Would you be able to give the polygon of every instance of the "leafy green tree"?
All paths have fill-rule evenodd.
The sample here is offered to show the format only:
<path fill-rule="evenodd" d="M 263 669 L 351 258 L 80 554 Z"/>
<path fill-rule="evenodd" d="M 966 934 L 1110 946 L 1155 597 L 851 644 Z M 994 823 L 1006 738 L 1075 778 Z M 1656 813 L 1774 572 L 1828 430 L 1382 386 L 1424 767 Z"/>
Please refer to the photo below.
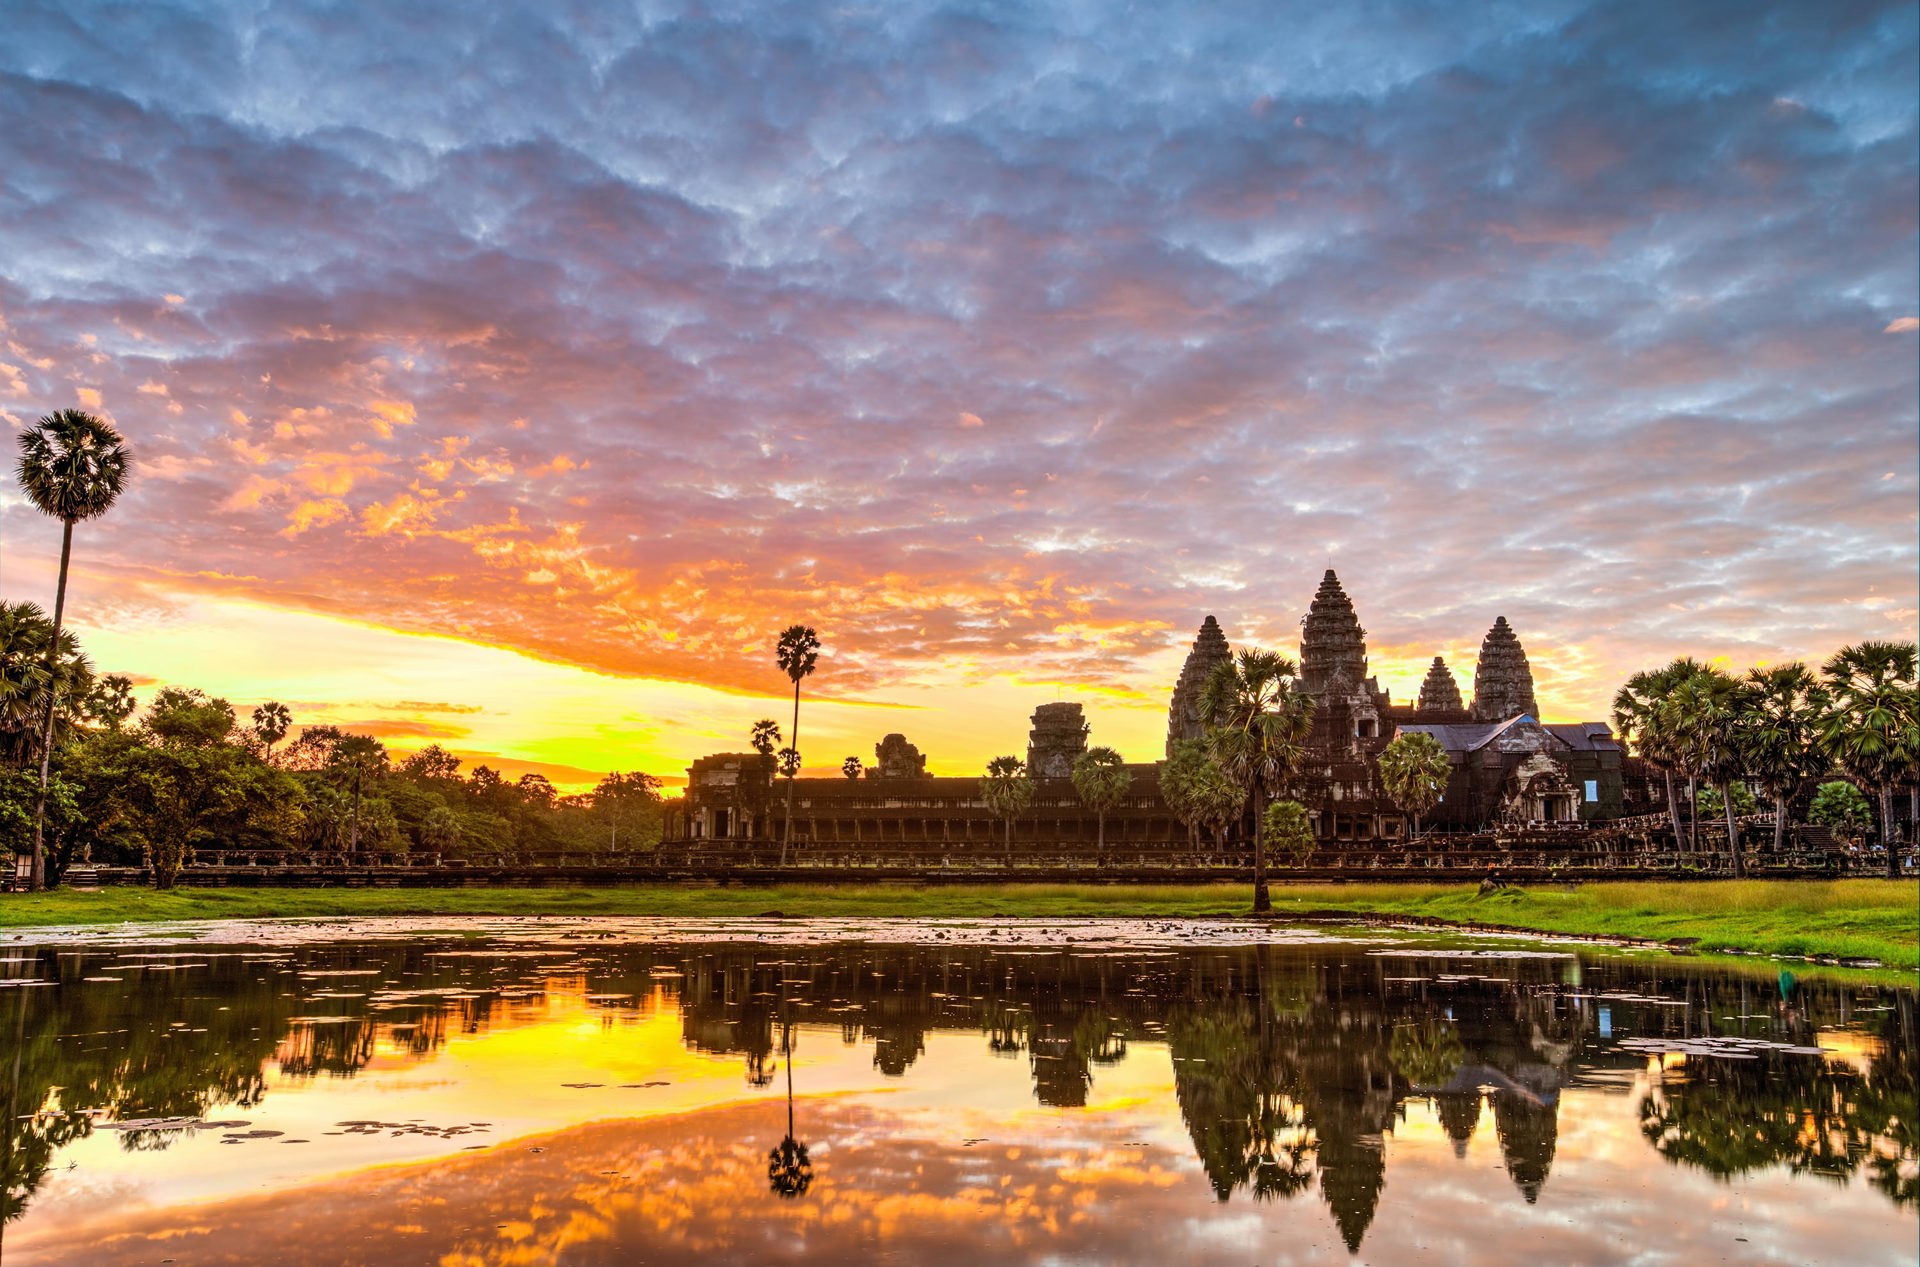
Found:
<path fill-rule="evenodd" d="M 1889 877 L 1899 878 L 1898 852 L 1892 816 L 1892 789 L 1897 783 L 1913 777 L 1920 762 L 1920 694 L 1916 693 L 1916 646 L 1910 642 L 1865 641 L 1842 649 L 1827 661 L 1822 670 L 1831 700 L 1822 728 L 1822 745 L 1844 773 L 1874 792 L 1879 802 L 1881 832 Z"/>
<path fill-rule="evenodd" d="M 609 849 L 617 849 L 622 827 L 627 829 L 630 847 L 651 847 L 658 843 L 661 827 L 661 781 L 655 776 L 642 773 L 624 774 L 617 772 L 607 775 L 594 789 L 590 801 L 592 813 L 607 825 Z"/>
<path fill-rule="evenodd" d="M 283 840 L 302 829 L 306 799 L 294 777 L 266 765 L 234 736 L 234 711 L 226 701 L 193 689 L 163 688 L 138 730 L 99 735 L 91 744 L 89 781 L 110 789 L 111 804 L 93 810 L 98 818 L 121 823 L 149 854 L 157 887 L 170 889 L 198 846 L 208 843 L 240 844 L 249 839 Z"/>
<path fill-rule="evenodd" d="M 552 783 L 547 777 L 537 772 L 522 773 L 515 785 L 522 799 L 530 804 L 544 808 L 552 808 L 557 796 L 557 792 Z"/>
<path fill-rule="evenodd" d="M 1080 800 L 1097 815 L 1097 847 L 1104 856 L 1104 819 L 1107 813 L 1120 804 L 1132 789 L 1133 776 L 1126 768 L 1120 754 L 1110 747 L 1096 746 L 1077 756 L 1071 770 L 1071 781 Z"/>
<path fill-rule="evenodd" d="M 1852 835 L 1863 831 L 1872 824 L 1872 809 L 1866 797 L 1851 783 L 1844 780 L 1832 780 L 1819 785 L 1809 809 L 1809 823 L 1827 827 L 1846 835 Z"/>
<path fill-rule="evenodd" d="M 35 508 L 62 521 L 63 533 L 51 638 L 47 651 L 48 676 L 56 676 L 55 662 L 60 645 L 74 524 L 106 514 L 123 490 L 133 456 L 121 436 L 111 425 L 83 411 L 68 409 L 47 416 L 20 434 L 16 474 L 23 491 Z M 55 726 L 57 692 L 50 692 L 45 707 L 40 748 L 40 803 L 35 810 L 35 837 L 30 887 L 37 892 L 44 887 L 44 802 L 49 778 Z"/>
<path fill-rule="evenodd" d="M 1828 762 L 1820 748 L 1820 723 L 1828 707 L 1826 692 L 1812 672 L 1803 664 L 1796 662 L 1765 668 L 1755 668 L 1748 672 L 1744 711 L 1739 721 L 1737 742 L 1748 771 L 1759 781 L 1765 794 L 1773 801 L 1775 813 L 1774 849 L 1778 853 L 1785 845 L 1790 803 L 1813 781 L 1828 770 Z"/>
<path fill-rule="evenodd" d="M 1726 812 L 1725 800 L 1721 789 L 1716 786 L 1699 789 L 1696 799 L 1696 812 L 1707 818 L 1724 817 Z M 1730 785 L 1733 802 L 1733 813 L 1737 816 L 1750 815 L 1758 811 L 1758 802 L 1744 782 L 1735 782 Z"/>
<path fill-rule="evenodd" d="M 1443 798 L 1452 770 L 1444 746 L 1430 734 L 1423 732 L 1402 732 L 1384 747 L 1377 760 L 1382 785 L 1396 805 L 1414 816 L 1414 835 L 1420 835 L 1422 816 Z"/>
<path fill-rule="evenodd" d="M 438 788 L 445 788 L 459 782 L 460 760 L 438 744 L 431 744 L 405 758 L 397 769 L 401 776 L 415 782 Z"/>
<path fill-rule="evenodd" d="M 1680 767 L 1674 735 L 1667 722 L 1666 701 L 1678 685 L 1701 670 L 1701 664 L 1685 656 L 1660 669 L 1635 673 L 1616 693 L 1612 707 L 1612 722 L 1622 741 L 1662 772 L 1676 849 L 1685 843 L 1674 776 Z"/>
<path fill-rule="evenodd" d="M 266 758 L 271 765 L 272 749 L 287 733 L 291 725 L 291 714 L 287 706 L 276 701 L 269 701 L 257 707 L 252 714 L 253 732 L 263 747 Z"/>
<path fill-rule="evenodd" d="M 1304 864 L 1311 855 L 1317 843 L 1310 816 L 1305 807 L 1293 800 L 1277 800 L 1267 807 L 1263 822 L 1263 836 L 1267 848 L 1275 851 L 1297 866 Z"/>
<path fill-rule="evenodd" d="M 1009 866 L 1013 856 L 1011 837 L 1012 824 L 1032 805 L 1037 787 L 1024 762 L 1016 756 L 999 756 L 990 760 L 981 787 L 982 797 L 990 811 L 1004 822 L 1005 828 L 1005 844 Z"/>
<path fill-rule="evenodd" d="M 849 755 L 843 762 L 841 768 L 844 777 L 850 780 L 857 780 L 862 777 L 863 769 L 863 763 L 858 755 Z"/>
<path fill-rule="evenodd" d="M 1210 754 L 1225 773 L 1253 802 L 1255 824 L 1263 823 L 1266 799 L 1278 796 L 1301 762 L 1312 721 L 1313 700 L 1299 689 L 1294 662 L 1277 653 L 1244 647 L 1234 659 L 1217 665 L 1203 688 L 1200 711 L 1208 726 L 1206 737 Z M 1261 914 L 1271 910 L 1264 832 L 1255 831 L 1254 911 Z"/>
<path fill-rule="evenodd" d="M 1197 846 L 1202 817 L 1198 789 L 1206 772 L 1213 764 L 1202 739 L 1182 739 L 1173 741 L 1168 757 L 1159 767 L 1159 791 L 1164 802 L 1178 819 L 1188 828 L 1190 845 Z"/>
<path fill-rule="evenodd" d="M 780 863 L 784 867 L 791 842 L 794 781 L 799 769 L 798 720 L 801 681 L 814 672 L 821 644 L 814 628 L 796 623 L 783 631 L 776 646 L 776 660 L 779 667 L 792 681 L 794 688 L 794 712 L 789 748 L 794 754 L 790 770 L 786 761 L 782 761 L 782 773 L 787 781 L 785 816 Z"/>

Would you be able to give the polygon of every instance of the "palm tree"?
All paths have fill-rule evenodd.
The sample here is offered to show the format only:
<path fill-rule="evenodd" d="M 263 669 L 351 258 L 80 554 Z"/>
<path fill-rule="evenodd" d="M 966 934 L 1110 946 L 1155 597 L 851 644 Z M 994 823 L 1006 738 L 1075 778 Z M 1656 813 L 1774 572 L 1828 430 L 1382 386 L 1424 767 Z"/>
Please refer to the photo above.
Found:
<path fill-rule="evenodd" d="M 334 774 L 344 782 L 351 781 L 352 797 L 348 852 L 350 856 L 357 856 L 359 848 L 360 813 L 364 780 L 370 775 L 377 775 L 387 767 L 387 754 L 384 746 L 372 737 L 348 733 L 340 736 L 331 753 L 330 765 Z"/>
<path fill-rule="evenodd" d="M 264 745 L 267 761 L 271 765 L 272 751 L 275 744 L 286 735 L 291 723 L 290 710 L 283 704 L 276 701 L 268 701 L 255 709 L 252 715 L 254 733 Z"/>
<path fill-rule="evenodd" d="M 1899 878 L 1898 853 L 1892 819 L 1892 789 L 1895 784 L 1911 776 L 1920 759 L 1920 693 L 1915 692 L 1916 646 L 1911 642 L 1869 641 L 1841 649 L 1822 666 L 1831 701 L 1822 729 L 1822 745 L 1845 773 L 1874 790 L 1878 800 L 1888 876 Z"/>
<path fill-rule="evenodd" d="M 1691 658 L 1681 657 L 1662 669 L 1636 673 L 1617 691 L 1612 708 L 1613 725 L 1622 740 L 1663 773 L 1676 849 L 1685 844 L 1674 777 L 1678 763 L 1671 736 L 1663 725 L 1662 704 L 1679 683 L 1701 670 L 1701 666 Z"/>
<path fill-rule="evenodd" d="M 1254 913 L 1271 911 L 1263 825 L 1266 799 L 1279 793 L 1298 767 L 1312 723 L 1313 701 L 1299 689 L 1295 663 L 1280 654 L 1256 648 L 1243 648 L 1235 658 L 1217 665 L 1202 691 L 1201 713 L 1208 726 L 1206 737 L 1210 753 L 1226 774 L 1253 801 L 1255 861 Z"/>
<path fill-rule="evenodd" d="M 1131 789 L 1133 776 L 1125 767 L 1122 757 L 1113 748 L 1101 746 L 1091 748 L 1076 759 L 1071 770 L 1071 781 L 1082 802 L 1096 813 L 1097 829 L 1097 848 L 1104 859 L 1104 818 L 1106 813 L 1120 804 Z"/>
<path fill-rule="evenodd" d="M 49 656 L 55 644 L 52 624 L 36 604 L 0 602 L 0 760 L 23 766 L 37 754 L 43 737 L 42 723 L 49 707 L 54 709 L 56 725 L 55 739 L 64 742 L 94 689 L 93 667 L 80 650 L 78 639 L 71 631 L 63 631 L 58 640 L 58 656 Z"/>
<path fill-rule="evenodd" d="M 750 743 L 755 752 L 765 758 L 772 758 L 780 744 L 781 734 L 777 722 L 771 719 L 761 719 L 753 724 L 750 739 Z"/>
<path fill-rule="evenodd" d="M 1731 783 L 1745 772 L 1739 740 L 1739 724 L 1748 707 L 1744 684 L 1718 668 L 1704 668 L 1682 681 L 1669 695 L 1661 710 L 1683 767 L 1689 774 L 1689 796 L 1692 801 L 1694 776 L 1702 777 L 1719 790 L 1727 829 L 1733 876 L 1740 877 L 1744 871 L 1733 806 Z M 1697 846 L 1697 820 L 1694 825 Z"/>
<path fill-rule="evenodd" d="M 1005 841 L 1008 865 L 1012 863 L 1011 827 L 1014 821 L 1031 806 L 1037 787 L 1024 762 L 1016 756 L 999 756 L 989 761 L 986 778 L 982 782 L 982 796 L 991 811 L 1005 823 Z"/>
<path fill-rule="evenodd" d="M 1826 693 L 1813 673 L 1802 663 L 1795 662 L 1768 668 L 1751 669 L 1746 680 L 1749 688 L 1745 712 L 1738 722 L 1738 742 L 1747 766 L 1775 807 L 1774 849 L 1777 854 L 1784 848 L 1789 804 L 1815 779 L 1827 771 L 1819 746 L 1820 722 L 1829 704 Z"/>
<path fill-rule="evenodd" d="M 1414 815 L 1414 836 L 1420 835 L 1421 816 L 1443 798 L 1451 773 L 1451 766 L 1445 747 L 1430 734 L 1410 731 L 1399 734 L 1382 750 L 1377 759 L 1382 785 L 1396 805 Z"/>
<path fill-rule="evenodd" d="M 857 755 L 849 755 L 843 762 L 841 768 L 843 775 L 850 780 L 858 780 L 863 774 L 863 763 Z"/>
<path fill-rule="evenodd" d="M 101 677 L 86 700 L 86 710 L 90 716 L 106 725 L 110 730 L 117 731 L 136 711 L 137 705 L 132 692 L 133 684 L 129 676 L 117 674 Z"/>
<path fill-rule="evenodd" d="M 791 1024 L 786 1021 L 783 1004 L 782 1029 L 782 1057 L 786 1069 L 788 1122 L 787 1131 L 780 1144 L 770 1151 L 768 1161 L 768 1176 L 770 1191 L 783 1198 L 796 1198 L 804 1194 L 811 1185 L 814 1173 L 807 1145 L 798 1141 L 795 1135 L 792 1072 L 793 1031 Z"/>
<path fill-rule="evenodd" d="M 74 523 L 106 514 L 123 490 L 132 455 L 121 435 L 107 423 L 83 411 L 68 409 L 53 413 L 19 435 L 20 455 L 16 470 L 20 486 L 38 510 L 62 520 L 63 534 L 51 643 L 48 648 L 48 672 L 51 677 L 63 623 L 65 598 Z M 33 855 L 30 888 L 37 892 L 45 886 L 44 822 L 53 736 L 56 693 L 49 692 L 42 731 L 41 766 L 36 802 Z"/>
<path fill-rule="evenodd" d="M 780 863 L 784 868 L 791 837 L 794 778 L 798 771 L 798 718 L 801 681 L 814 672 L 821 643 L 814 629 L 806 625 L 796 624 L 787 628 L 779 637 L 776 652 L 778 666 L 794 684 L 794 713 L 790 745 L 796 756 L 792 772 L 787 774 L 787 790 L 784 827 Z"/>

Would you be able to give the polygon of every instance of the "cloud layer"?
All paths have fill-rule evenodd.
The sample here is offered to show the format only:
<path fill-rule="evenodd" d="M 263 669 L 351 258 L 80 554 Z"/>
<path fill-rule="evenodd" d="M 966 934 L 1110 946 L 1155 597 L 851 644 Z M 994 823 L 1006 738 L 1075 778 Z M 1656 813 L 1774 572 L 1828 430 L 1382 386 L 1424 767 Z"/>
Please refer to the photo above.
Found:
<path fill-rule="evenodd" d="M 898 683 L 993 676 L 1158 692 L 1141 674 L 1215 611 L 1235 634 L 1289 647 L 1321 568 L 1338 567 L 1385 656 L 1469 653 L 1497 613 L 1520 630 L 1550 698 L 1589 712 L 1624 672 L 1683 650 L 1749 660 L 1818 653 L 1858 636 L 1912 636 L 1916 603 L 1916 12 L 1910 4 L 1344 5 L 1285 17 L 1266 5 L 1133 12 L 898 4 L 817 15 L 807 6 L 589 6 L 77 5 L 13 6 L 0 74 L 0 404 L 13 426 L 70 403 L 109 412 L 137 444 L 142 470 L 120 510 L 85 536 L 86 563 L 126 594 L 218 593 L 465 638 L 605 671 L 765 692 L 774 633 L 797 618 L 823 631 L 822 693 L 881 699 Z M 15 498 L 0 513 L 9 550 L 42 551 L 46 528 Z"/>

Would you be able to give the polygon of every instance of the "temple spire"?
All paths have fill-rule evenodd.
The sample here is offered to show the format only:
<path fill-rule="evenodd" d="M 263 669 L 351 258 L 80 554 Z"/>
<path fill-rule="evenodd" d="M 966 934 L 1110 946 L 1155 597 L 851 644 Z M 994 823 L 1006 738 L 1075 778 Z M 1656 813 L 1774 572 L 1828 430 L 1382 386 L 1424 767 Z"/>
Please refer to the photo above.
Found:
<path fill-rule="evenodd" d="M 1465 706 L 1455 678 L 1442 657 L 1436 654 L 1419 691 L 1417 709 L 1421 712 L 1457 712 L 1464 711 Z"/>
<path fill-rule="evenodd" d="M 1175 688 L 1170 708 L 1167 753 L 1171 758 L 1173 745 L 1177 740 L 1203 737 L 1206 724 L 1199 711 L 1200 698 L 1207 680 L 1216 665 L 1230 659 L 1231 651 L 1223 631 L 1213 615 L 1209 614 L 1205 618 L 1194 641 Z"/>
<path fill-rule="evenodd" d="M 1300 673 L 1305 691 L 1322 696 L 1336 679 L 1343 679 L 1348 690 L 1356 688 L 1367 680 L 1367 659 L 1364 629 L 1360 626 L 1352 604 L 1333 569 L 1328 568 L 1303 623 L 1300 664 Z"/>
<path fill-rule="evenodd" d="M 1498 618 L 1483 640 L 1475 673 L 1472 712 L 1476 720 L 1497 722 L 1523 714 L 1538 716 L 1530 667 L 1523 648 L 1503 615 Z"/>

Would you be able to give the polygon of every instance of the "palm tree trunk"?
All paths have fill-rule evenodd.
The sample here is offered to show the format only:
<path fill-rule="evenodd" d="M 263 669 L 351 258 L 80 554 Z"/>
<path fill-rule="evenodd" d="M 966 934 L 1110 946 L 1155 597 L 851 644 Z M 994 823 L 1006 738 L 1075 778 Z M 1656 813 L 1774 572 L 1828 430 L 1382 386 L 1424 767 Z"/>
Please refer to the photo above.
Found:
<path fill-rule="evenodd" d="M 1726 823 L 1729 837 L 1729 846 L 1732 859 L 1732 873 L 1735 878 L 1741 878 L 1743 874 L 1743 866 L 1731 794 L 1731 780 L 1725 780 L 1721 785 Z"/>
<path fill-rule="evenodd" d="M 1104 863 L 1105 858 L 1104 835 L 1104 810 L 1097 812 L 1097 849 L 1101 862 Z"/>
<path fill-rule="evenodd" d="M 1695 774 L 1690 771 L 1687 779 L 1689 836 L 1688 845 L 1689 852 L 1697 853 L 1699 848 L 1697 790 Z"/>
<path fill-rule="evenodd" d="M 780 864 L 783 869 L 786 864 L 791 836 L 794 781 L 798 771 L 796 763 L 794 774 L 788 776 L 788 783 Z M 799 752 L 798 737 L 798 718 L 800 689 L 799 680 L 795 678 L 794 711 L 790 743 L 798 761 Z"/>
<path fill-rule="evenodd" d="M 58 576 L 52 636 L 48 653 L 48 698 L 42 736 L 39 782 L 35 811 L 33 849 L 29 886 L 30 891 L 39 892 L 46 888 L 46 862 L 44 836 L 45 809 L 50 777 L 50 760 L 58 697 L 58 658 L 74 521 L 66 518 L 63 522 L 63 542 Z"/>
<path fill-rule="evenodd" d="M 1898 862 L 1898 845 L 1893 829 L 1891 784 L 1881 784 L 1878 790 L 1881 814 L 1883 843 L 1886 851 L 1886 873 L 1889 878 L 1896 879 L 1900 878 L 1900 870 Z"/>
<path fill-rule="evenodd" d="M 1784 849 L 1786 822 L 1788 811 L 1788 798 L 1784 795 L 1775 795 L 1776 815 L 1774 849 L 1776 854 L 1781 853 Z"/>
<path fill-rule="evenodd" d="M 1666 795 L 1673 827 L 1676 849 L 1677 851 L 1683 844 L 1682 830 L 1673 772 L 1670 767 L 1663 767 Z"/>
<path fill-rule="evenodd" d="M 1254 792 L 1254 812 L 1255 877 L 1254 886 L 1253 909 L 1255 914 L 1269 913 L 1272 909 L 1268 884 L 1266 849 L 1264 838 L 1263 805 L 1262 789 L 1256 784 Z"/>
<path fill-rule="evenodd" d="M 354 773 L 354 794 L 350 824 L 349 859 L 350 864 L 358 861 L 358 823 L 361 795 L 361 772 L 357 764 Z"/>

